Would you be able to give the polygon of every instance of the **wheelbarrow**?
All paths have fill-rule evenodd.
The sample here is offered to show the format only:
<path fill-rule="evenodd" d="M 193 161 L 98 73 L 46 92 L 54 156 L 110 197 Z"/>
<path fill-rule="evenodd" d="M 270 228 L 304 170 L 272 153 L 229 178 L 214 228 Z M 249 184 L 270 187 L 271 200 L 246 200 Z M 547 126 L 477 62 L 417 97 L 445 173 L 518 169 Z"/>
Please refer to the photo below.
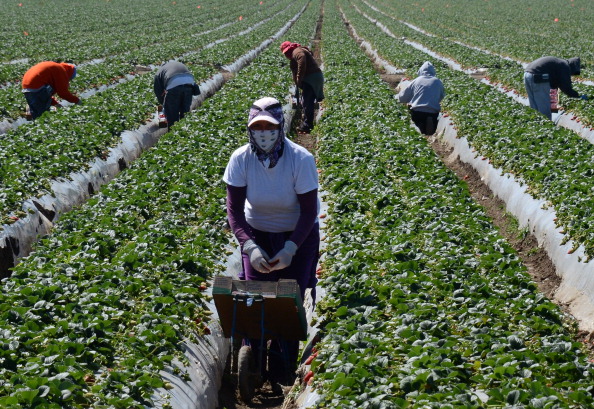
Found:
<path fill-rule="evenodd" d="M 263 383 L 262 355 L 265 348 L 265 342 L 271 340 L 290 341 L 307 339 L 307 322 L 298 284 L 296 280 L 282 279 L 278 281 L 254 281 L 234 280 L 230 277 L 220 277 L 215 278 L 213 289 L 213 297 L 225 337 L 231 338 L 231 357 L 237 364 L 237 383 L 240 397 L 245 402 L 251 402 L 255 392 Z M 239 345 L 238 339 L 243 340 L 255 339 L 260 341 L 258 357 L 254 356 L 254 349 L 250 344 Z M 231 369 L 236 366 L 232 362 Z"/>

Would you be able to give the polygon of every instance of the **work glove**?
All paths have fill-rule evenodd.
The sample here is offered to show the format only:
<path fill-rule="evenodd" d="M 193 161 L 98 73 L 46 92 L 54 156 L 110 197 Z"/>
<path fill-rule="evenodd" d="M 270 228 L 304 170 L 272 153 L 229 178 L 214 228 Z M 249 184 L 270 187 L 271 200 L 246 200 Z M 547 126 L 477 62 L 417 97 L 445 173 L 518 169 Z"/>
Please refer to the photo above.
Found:
<path fill-rule="evenodd" d="M 584 94 L 585 95 L 581 95 L 580 98 L 581 99 L 585 101 L 588 101 L 588 96 Z"/>
<path fill-rule="evenodd" d="M 261 273 L 268 273 L 271 271 L 271 267 L 268 261 L 269 257 L 265 251 L 252 240 L 247 240 L 243 246 L 243 252 L 249 256 L 251 266 L 256 270 Z"/>
<path fill-rule="evenodd" d="M 292 259 L 296 252 L 298 247 L 294 242 L 290 241 L 286 241 L 284 248 L 279 251 L 273 258 L 268 261 L 271 267 L 270 271 L 283 269 L 287 267 L 291 264 Z"/>

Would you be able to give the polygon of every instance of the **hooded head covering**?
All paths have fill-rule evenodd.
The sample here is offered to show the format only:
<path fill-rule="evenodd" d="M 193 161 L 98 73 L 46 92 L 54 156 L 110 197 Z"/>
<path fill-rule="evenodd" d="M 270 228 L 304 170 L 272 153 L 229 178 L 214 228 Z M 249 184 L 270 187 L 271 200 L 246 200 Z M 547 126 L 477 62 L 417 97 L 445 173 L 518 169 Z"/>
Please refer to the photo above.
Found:
<path fill-rule="evenodd" d="M 570 68 L 571 75 L 580 75 L 581 69 L 581 62 L 580 57 L 575 57 L 567 60 L 569 64 Z"/>
<path fill-rule="evenodd" d="M 66 63 L 60 63 L 60 64 L 64 69 L 69 76 L 70 80 L 74 79 L 76 76 L 77 72 L 76 67 L 74 64 Z"/>
<path fill-rule="evenodd" d="M 248 120 L 248 133 L 251 150 L 256 153 L 259 161 L 266 165 L 268 162 L 268 168 L 273 168 L 276 164 L 282 155 L 282 150 L 284 146 L 284 115 L 282 106 L 277 99 L 270 97 L 264 97 L 254 102 L 250 110 Z M 254 138 L 252 130 L 249 127 L 257 121 L 266 121 L 279 126 L 279 135 L 273 147 L 267 152 L 260 149 Z"/>
<path fill-rule="evenodd" d="M 419 77 L 420 76 L 433 77 L 437 74 L 436 73 L 435 69 L 431 62 L 427 61 L 422 64 L 418 72 Z"/>
<path fill-rule="evenodd" d="M 301 45 L 297 43 L 292 43 L 288 41 L 286 41 L 281 44 L 280 48 L 282 53 L 286 55 L 286 56 L 290 58 L 293 50 L 299 47 L 301 47 Z"/>

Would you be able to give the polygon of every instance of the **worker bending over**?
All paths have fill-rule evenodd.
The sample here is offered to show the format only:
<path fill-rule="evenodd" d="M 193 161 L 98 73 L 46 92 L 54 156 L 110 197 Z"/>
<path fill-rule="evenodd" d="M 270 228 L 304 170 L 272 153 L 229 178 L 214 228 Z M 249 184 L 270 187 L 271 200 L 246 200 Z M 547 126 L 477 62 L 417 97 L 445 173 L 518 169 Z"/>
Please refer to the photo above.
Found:
<path fill-rule="evenodd" d="M 575 98 L 588 99 L 586 95 L 580 95 L 572 88 L 571 75 L 580 75 L 580 57 L 564 59 L 548 56 L 542 57 L 530 63 L 525 67 L 524 80 L 525 85 L 528 96 L 530 107 L 538 111 L 550 119 L 552 119 L 551 103 L 550 94 L 551 89 L 559 89 L 569 97 Z"/>
<path fill-rule="evenodd" d="M 80 104 L 80 99 L 69 91 L 70 81 L 75 78 L 77 73 L 75 65 L 67 63 L 59 63 L 51 61 L 46 61 L 37 64 L 30 68 L 24 75 L 22 82 L 22 90 L 29 106 L 31 118 L 35 119 L 45 112 L 49 110 L 51 106 L 61 106 L 57 100 L 52 96 L 56 94 L 61 98 L 75 104 Z"/>

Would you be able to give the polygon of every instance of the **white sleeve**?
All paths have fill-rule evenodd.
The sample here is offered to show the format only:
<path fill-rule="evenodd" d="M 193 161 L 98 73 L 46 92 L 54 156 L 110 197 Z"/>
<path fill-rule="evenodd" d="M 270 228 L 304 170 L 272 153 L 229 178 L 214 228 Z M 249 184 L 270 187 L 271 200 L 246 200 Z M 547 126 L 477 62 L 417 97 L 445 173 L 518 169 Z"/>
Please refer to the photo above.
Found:
<path fill-rule="evenodd" d="M 317 169 L 313 155 L 308 155 L 300 156 L 299 154 L 295 169 L 295 190 L 296 194 L 303 194 L 319 188 Z"/>
<path fill-rule="evenodd" d="M 236 187 L 243 187 L 247 186 L 247 181 L 245 169 L 245 155 L 241 155 L 240 150 L 236 150 L 232 155 L 228 163 L 224 173 L 223 180 L 226 184 Z"/>

